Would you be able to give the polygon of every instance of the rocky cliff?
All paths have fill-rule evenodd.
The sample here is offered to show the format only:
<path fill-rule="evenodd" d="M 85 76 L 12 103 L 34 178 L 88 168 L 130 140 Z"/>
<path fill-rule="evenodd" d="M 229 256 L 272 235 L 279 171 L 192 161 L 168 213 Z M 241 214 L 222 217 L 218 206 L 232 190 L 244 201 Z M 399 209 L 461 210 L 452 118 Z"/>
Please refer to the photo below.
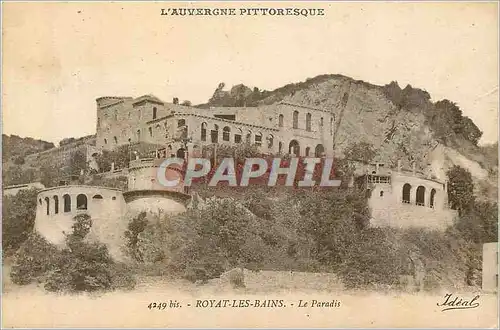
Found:
<path fill-rule="evenodd" d="M 18 163 L 23 161 L 22 159 L 27 155 L 47 150 L 55 147 L 53 143 L 45 141 L 39 139 L 35 139 L 28 137 L 24 138 L 14 135 L 8 135 L 2 134 L 2 150 L 3 162 L 6 162 L 12 159 L 19 158 Z"/>
<path fill-rule="evenodd" d="M 468 169 L 475 179 L 478 194 L 490 198 L 496 198 L 498 158 L 492 157 L 493 153 L 477 146 L 482 133 L 479 129 L 453 102 L 446 100 L 432 102 L 428 92 L 408 85 L 403 90 L 395 81 L 382 87 L 340 75 L 322 75 L 299 83 L 286 85 L 273 91 L 260 91 L 255 87 L 253 93 L 246 93 L 257 106 L 283 101 L 330 109 L 336 113 L 335 152 L 341 156 L 344 149 L 353 143 L 362 141 L 371 143 L 376 151 L 375 161 L 379 161 L 395 167 L 399 158 L 403 166 L 409 168 L 414 161 L 418 170 L 443 180 L 447 169 L 453 165 L 459 165 Z M 225 104 L 232 104 L 228 100 L 233 93 L 226 93 Z M 239 94 L 237 102 L 241 103 L 245 96 Z M 249 87 L 243 89 L 240 84 L 237 89 L 249 91 Z M 212 97 L 208 105 L 218 100 Z"/>

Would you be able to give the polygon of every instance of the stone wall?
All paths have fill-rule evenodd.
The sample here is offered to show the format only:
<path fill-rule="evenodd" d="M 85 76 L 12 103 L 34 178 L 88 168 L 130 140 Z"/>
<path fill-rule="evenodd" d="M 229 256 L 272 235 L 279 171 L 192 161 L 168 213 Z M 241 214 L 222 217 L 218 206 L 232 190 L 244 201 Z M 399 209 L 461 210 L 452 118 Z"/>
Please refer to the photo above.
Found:
<path fill-rule="evenodd" d="M 452 225 L 457 214 L 456 211 L 448 209 L 447 198 L 446 184 L 435 180 L 423 177 L 415 173 L 409 172 L 392 172 L 390 175 L 390 183 L 376 183 L 371 185 L 369 203 L 372 218 L 371 223 L 374 226 L 388 226 L 398 228 L 403 228 L 416 227 L 443 230 Z M 421 191 L 417 199 L 417 189 Z M 407 193 L 402 192 L 405 188 Z"/>
<path fill-rule="evenodd" d="M 172 168 L 177 165 L 170 165 L 167 169 L 160 169 L 160 167 L 162 159 L 146 159 L 137 159 L 130 162 L 128 172 L 128 191 L 137 190 L 144 190 L 167 191 L 184 192 L 183 175 L 180 171 Z M 158 176 L 160 170 L 164 171 L 160 175 L 164 175 L 167 180 L 172 181 L 178 180 L 178 184 L 174 186 L 168 187 L 165 186 L 159 181 Z"/>
<path fill-rule="evenodd" d="M 489 243 L 483 244 L 483 250 L 482 273 L 482 290 L 489 292 L 498 292 L 498 242 Z"/>
<path fill-rule="evenodd" d="M 111 149 L 118 146 L 136 142 L 163 143 L 165 138 L 165 131 L 169 130 L 169 127 L 161 126 L 156 121 L 171 115 L 176 112 L 181 112 L 189 107 L 174 104 L 166 103 L 153 96 L 147 95 L 134 99 L 129 97 L 125 98 L 115 98 L 113 102 L 107 102 L 103 103 L 102 98 L 96 99 L 97 107 L 97 123 L 96 127 L 97 135 L 96 145 L 100 148 Z"/>
<path fill-rule="evenodd" d="M 18 192 L 22 190 L 37 189 L 44 189 L 45 187 L 42 183 L 38 182 L 30 182 L 32 183 L 23 184 L 8 186 L 3 188 L 3 195 L 8 196 L 15 196 Z"/>
<path fill-rule="evenodd" d="M 235 108 L 234 107 L 202 109 L 165 103 L 153 96 L 144 96 L 136 99 L 128 98 L 119 98 L 110 103 L 103 103 L 102 98 L 98 99 L 97 147 L 108 149 L 138 141 L 165 145 L 173 155 L 182 146 L 173 141 L 181 135 L 183 127 L 187 127 L 187 135 L 195 145 L 203 145 L 215 143 L 233 145 L 240 142 L 258 143 L 263 153 L 297 153 L 303 156 L 313 156 L 317 151 L 332 154 L 335 119 L 334 109 L 321 109 L 284 102 L 267 106 Z M 212 138 L 212 131 L 217 132 L 217 139 Z M 224 116 L 225 120 L 216 116 Z M 226 119 L 233 116 L 234 120 Z M 242 139 L 235 138 L 238 134 Z M 201 133 L 206 128 L 206 134 Z"/>
<path fill-rule="evenodd" d="M 140 190 L 130 191 L 123 193 L 119 189 L 91 186 L 77 185 L 73 186 L 63 186 L 46 189 L 40 192 L 37 197 L 37 206 L 35 224 L 35 230 L 51 243 L 61 247 L 65 246 L 65 238 L 71 233 L 75 215 L 86 214 L 92 218 L 92 227 L 86 238 L 93 241 L 97 241 L 107 245 L 111 255 L 116 259 L 123 260 L 122 248 L 124 241 L 124 233 L 127 229 L 129 220 L 141 212 L 161 214 L 177 214 L 185 211 L 189 196 L 180 192 L 170 191 Z"/>
<path fill-rule="evenodd" d="M 120 239 L 119 235 L 125 231 L 127 224 L 122 217 L 126 210 L 125 201 L 120 190 L 111 188 L 88 186 L 62 186 L 47 189 L 40 192 L 37 197 L 37 205 L 35 225 L 35 230 L 43 236 L 50 242 L 59 246 L 64 246 L 66 235 L 71 234 L 74 221 L 74 217 L 80 214 L 88 214 L 92 220 L 92 225 L 91 236 L 100 241 L 107 244 L 115 255 L 120 252 L 114 250 L 115 243 Z"/>
<path fill-rule="evenodd" d="M 60 168 L 69 165 L 72 155 L 80 151 L 86 159 L 89 160 L 89 155 L 95 154 L 96 152 L 94 145 L 96 142 L 96 136 L 90 135 L 76 140 L 59 147 L 47 150 L 39 153 L 27 155 L 25 158 L 26 163 L 35 166 L 48 165 Z M 94 166 L 93 162 L 90 166 Z"/>

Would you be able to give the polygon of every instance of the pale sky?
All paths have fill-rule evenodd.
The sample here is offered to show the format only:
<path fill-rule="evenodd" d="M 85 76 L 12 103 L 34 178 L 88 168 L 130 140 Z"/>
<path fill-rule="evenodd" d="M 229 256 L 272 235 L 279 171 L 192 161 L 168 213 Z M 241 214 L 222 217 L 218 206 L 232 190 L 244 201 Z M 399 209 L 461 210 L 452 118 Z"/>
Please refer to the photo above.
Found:
<path fill-rule="evenodd" d="M 325 16 L 315 17 L 242 16 L 220 17 L 182 17 L 160 16 L 161 8 L 183 7 L 250 7 L 249 3 L 178 3 L 3 3 L 3 54 L 2 73 L 3 133 L 38 138 L 56 143 L 63 138 L 95 134 L 96 110 L 95 99 L 101 96 L 138 96 L 151 93 L 168 102 L 175 96 L 196 103 L 206 102 L 221 81 L 229 87 L 239 83 L 270 90 L 320 74 L 338 73 L 379 85 L 396 80 L 403 89 L 407 84 L 427 90 L 435 101 L 446 98 L 456 102 L 484 133 L 482 142 L 496 142 L 498 129 L 498 9 L 496 3 L 306 3 L 264 3 L 259 6 L 279 8 L 294 7 L 325 8 Z"/>

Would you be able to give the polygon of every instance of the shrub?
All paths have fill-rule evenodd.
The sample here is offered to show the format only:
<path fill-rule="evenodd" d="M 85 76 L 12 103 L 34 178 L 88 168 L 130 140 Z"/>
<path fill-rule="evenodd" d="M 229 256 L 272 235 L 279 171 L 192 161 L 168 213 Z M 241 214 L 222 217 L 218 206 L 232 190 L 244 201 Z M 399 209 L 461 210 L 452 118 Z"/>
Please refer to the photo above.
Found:
<path fill-rule="evenodd" d="M 369 215 L 366 198 L 362 192 L 354 189 L 334 189 L 319 191 L 313 194 L 309 193 L 305 193 L 299 202 L 301 219 L 299 231 L 304 235 L 309 238 L 312 243 L 311 252 L 311 256 L 322 264 L 332 266 L 340 264 L 346 258 L 353 240 L 357 233 L 366 225 L 365 220 Z"/>
<path fill-rule="evenodd" d="M 59 252 L 57 248 L 49 243 L 37 233 L 33 233 L 29 237 L 22 245 L 15 255 L 14 263 L 12 267 L 10 275 L 14 284 L 25 285 L 41 279 L 46 273 L 52 270 Z"/>
<path fill-rule="evenodd" d="M 350 245 L 350 248 L 342 264 L 340 265 L 338 273 L 347 288 L 358 288 L 379 287 L 380 285 L 393 286 L 397 284 L 399 280 L 399 275 L 403 273 L 403 267 L 402 259 L 397 247 L 391 238 L 384 229 L 376 228 L 363 230 L 357 237 L 350 237 L 356 242 Z"/>
<path fill-rule="evenodd" d="M 126 244 L 129 254 L 134 260 L 138 261 L 142 261 L 142 257 L 140 254 L 137 246 L 139 238 L 138 239 L 139 234 L 143 232 L 147 225 L 148 221 L 146 217 L 146 212 L 141 212 L 128 223 L 128 228 L 125 232 Z"/>
<path fill-rule="evenodd" d="M 108 290 L 112 288 L 112 281 L 111 270 L 114 265 L 106 247 L 101 244 L 94 243 L 72 242 L 70 249 L 65 249 L 60 253 L 53 270 L 49 275 L 45 287 L 48 291 L 71 291 L 69 292 Z"/>
<path fill-rule="evenodd" d="M 29 190 L 22 190 L 13 196 L 4 196 L 3 200 L 2 217 L 2 247 L 6 253 L 10 253 L 16 251 L 29 236 L 33 230 L 37 204 L 36 197 L 39 190 L 33 189 Z"/>
<path fill-rule="evenodd" d="M 87 214 L 80 214 L 74 217 L 74 223 L 72 227 L 73 230 L 71 235 L 68 237 L 74 240 L 83 240 L 90 231 L 90 230 L 92 226 L 92 221 L 91 217 Z"/>
<path fill-rule="evenodd" d="M 353 160 L 362 162 L 367 163 L 371 162 L 376 155 L 376 152 L 372 144 L 364 141 L 360 141 L 362 142 L 357 142 L 349 144 L 344 151 L 346 161 L 347 160 Z"/>
<path fill-rule="evenodd" d="M 469 240 L 476 243 L 485 243 L 498 241 L 498 203 L 475 201 L 471 207 L 461 214 L 456 224 L 457 229 L 465 239 Z"/>
<path fill-rule="evenodd" d="M 130 288 L 135 285 L 135 281 L 129 269 L 123 264 L 114 262 L 111 257 L 106 246 L 100 243 L 88 243 L 83 240 L 88 233 L 92 224 L 90 216 L 85 214 L 76 216 L 72 234 L 68 235 L 66 241 L 66 247 L 62 249 L 57 248 L 35 233 L 25 242 L 16 255 L 15 263 L 11 271 L 11 278 L 15 284 L 29 284 L 35 280 L 44 283 L 44 288 L 49 291 L 63 291 L 67 292 L 88 291 L 109 290 L 123 287 Z"/>
<path fill-rule="evenodd" d="M 455 165 L 447 171 L 448 183 L 448 199 L 450 203 L 452 209 L 458 210 L 459 214 L 463 214 L 465 212 L 470 209 L 474 202 L 474 185 L 471 173 L 468 170 L 456 165 Z"/>
<path fill-rule="evenodd" d="M 130 160 L 132 151 L 129 145 L 123 145 L 118 147 L 113 150 L 103 150 L 101 154 L 97 155 L 96 160 L 100 172 L 107 172 L 111 170 L 111 164 L 114 163 L 114 168 L 119 169 L 128 167 L 129 160 Z"/>

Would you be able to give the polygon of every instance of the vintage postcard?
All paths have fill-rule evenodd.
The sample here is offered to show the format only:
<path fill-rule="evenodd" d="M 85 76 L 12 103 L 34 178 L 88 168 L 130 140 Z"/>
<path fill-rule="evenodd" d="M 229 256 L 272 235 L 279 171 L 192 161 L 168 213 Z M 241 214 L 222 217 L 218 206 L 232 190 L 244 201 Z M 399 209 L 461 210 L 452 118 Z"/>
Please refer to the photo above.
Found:
<path fill-rule="evenodd" d="M 498 2 L 59 2 L 2 2 L 2 326 L 8 328 L 102 327 L 151 328 L 356 328 L 498 328 Z"/>

